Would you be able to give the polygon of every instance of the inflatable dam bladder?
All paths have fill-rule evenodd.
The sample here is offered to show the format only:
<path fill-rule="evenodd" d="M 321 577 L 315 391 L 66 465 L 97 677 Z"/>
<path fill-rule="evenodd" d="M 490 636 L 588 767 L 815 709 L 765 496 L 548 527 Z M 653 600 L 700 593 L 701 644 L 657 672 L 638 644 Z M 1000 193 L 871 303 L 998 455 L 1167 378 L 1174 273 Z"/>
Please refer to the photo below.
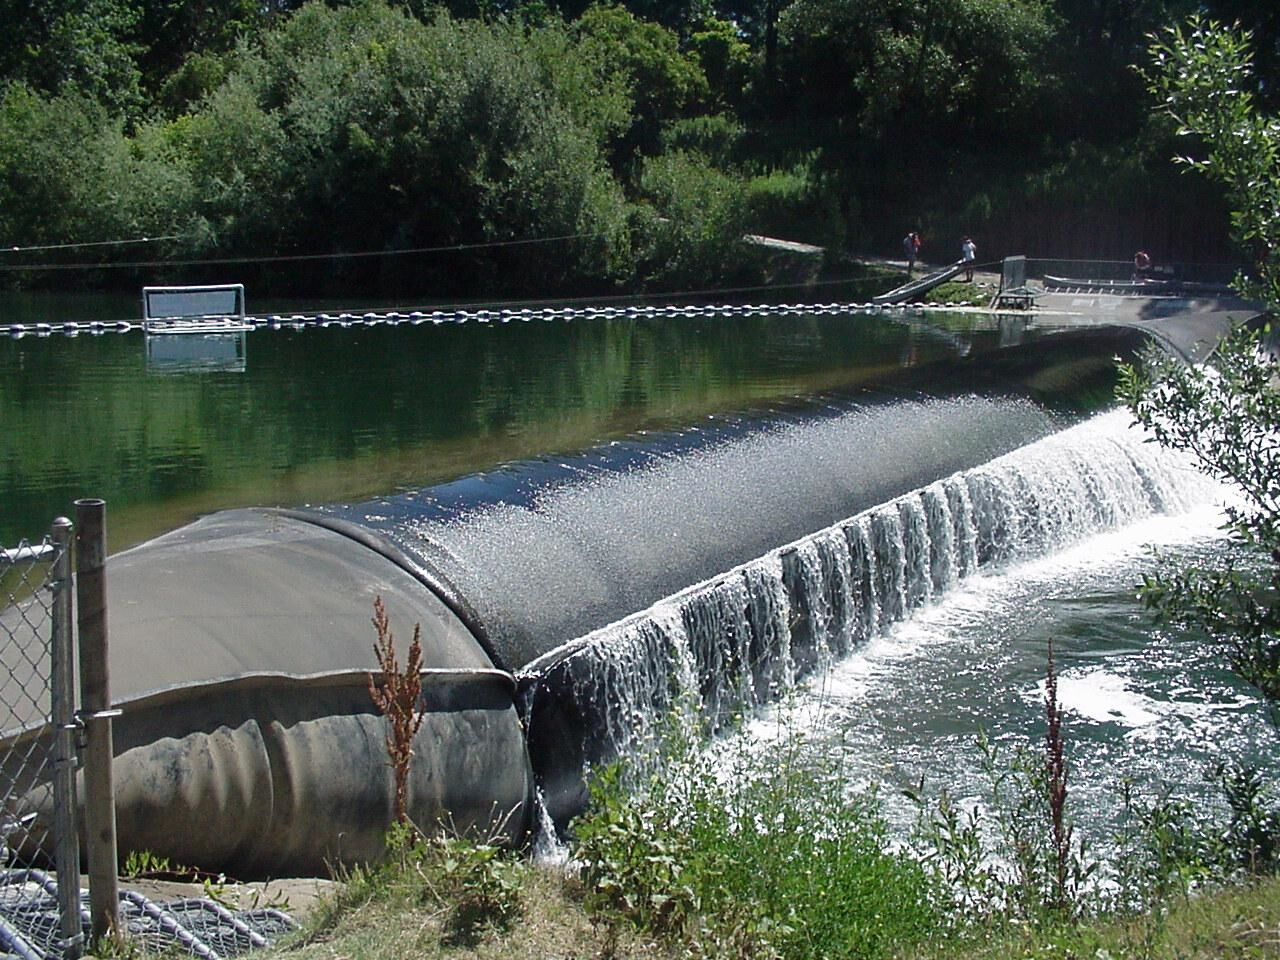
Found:
<path fill-rule="evenodd" d="M 393 550 L 353 531 L 341 532 L 274 511 L 238 510 L 217 513 L 109 559 L 107 577 L 112 702 L 123 712 L 114 722 L 117 831 L 120 852 L 149 851 L 170 861 L 245 878 L 286 873 L 323 875 L 335 865 L 380 860 L 392 811 L 394 784 L 385 744 L 386 720 L 375 710 L 368 684 L 376 669 L 373 599 L 382 596 L 402 660 L 415 624 L 420 624 L 426 666 L 425 719 L 413 745 L 410 814 L 421 824 L 447 819 L 452 828 L 518 844 L 527 833 L 532 783 L 510 675 L 497 669 L 454 610 L 395 559 Z M 47 783 L 24 782 L 5 769 L 5 784 L 41 812 L 41 823 L 53 823 Z M 6 758 L 22 757 L 14 742 L 49 736 L 47 728 L 33 717 L 23 730 L 5 732 Z M 5 618 L 20 621 L 21 610 L 10 609 Z"/>
<path fill-rule="evenodd" d="M 424 725 L 415 740 L 409 799 L 412 819 L 520 844 L 534 831 L 539 796 L 559 829 L 583 806 L 583 766 L 627 750 L 643 739 L 660 709 L 688 696 L 712 721 L 772 697 L 816 665 L 891 622 L 952 579 L 1005 552 L 1029 529 L 1028 511 L 1053 513 L 1052 496 L 1028 499 L 1033 468 L 1019 484 L 983 485 L 983 470 L 1052 439 L 1062 426 L 1043 406 L 1017 393 L 925 395 L 909 389 L 817 404 L 618 443 L 582 455 L 526 464 L 415 493 L 308 511 L 238 510 L 218 513 L 109 559 L 107 581 L 115 732 L 118 833 L 121 853 L 140 850 L 240 877 L 324 871 L 337 864 L 379 859 L 391 816 L 393 787 L 380 718 L 366 689 L 373 659 L 372 600 L 381 595 L 402 650 L 418 623 L 424 648 Z M 1116 463 L 1139 464 L 1141 456 L 1108 441 L 1104 450 L 1073 458 L 1106 475 Z M 37 780 L 13 785 L 47 816 L 47 786 Z M 37 716 L 5 740 L 48 736 Z M 1046 377 L 1046 363 L 1006 364 L 1020 376 Z M 1086 500 L 1101 480 L 1075 481 Z M 1119 341 L 1107 340 L 1099 355 L 1113 357 Z M 1080 506 L 1080 517 L 1109 509 Z"/>

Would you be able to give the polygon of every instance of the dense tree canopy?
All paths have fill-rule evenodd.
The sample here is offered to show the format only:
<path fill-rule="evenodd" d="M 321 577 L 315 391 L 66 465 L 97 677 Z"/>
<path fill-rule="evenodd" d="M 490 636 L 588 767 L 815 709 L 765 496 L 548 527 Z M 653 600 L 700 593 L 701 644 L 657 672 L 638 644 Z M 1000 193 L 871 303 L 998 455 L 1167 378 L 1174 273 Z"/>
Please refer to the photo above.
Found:
<path fill-rule="evenodd" d="M 258 258 L 256 280 L 276 287 L 287 273 L 297 283 L 457 295 L 544 295 L 766 280 L 741 233 L 770 233 L 859 252 L 891 253 L 903 229 L 923 229 L 928 257 L 951 257 L 951 237 L 974 232 L 984 252 L 1127 258 L 1136 245 L 1153 246 L 1163 258 L 1233 259 L 1222 188 L 1177 177 L 1167 161 L 1175 126 L 1154 112 L 1133 64 L 1144 60 L 1145 34 L 1203 5 L 1180 0 L 627 0 L 626 5 L 544 0 L 52 0 L 40 4 L 0 3 L 0 242 L 9 247 L 177 235 L 155 250 L 155 259 Z M 1255 30 L 1258 99 L 1265 104 L 1280 90 L 1275 5 L 1247 0 L 1217 0 L 1209 6 Z M 136 272 L 76 274 L 80 282 L 137 282 Z M 50 273 L 8 271 L 11 282 L 49 283 Z M 261 258 L 340 255 L 330 260 L 293 260 L 287 272 Z M 108 246 L 92 255 L 119 259 Z"/>

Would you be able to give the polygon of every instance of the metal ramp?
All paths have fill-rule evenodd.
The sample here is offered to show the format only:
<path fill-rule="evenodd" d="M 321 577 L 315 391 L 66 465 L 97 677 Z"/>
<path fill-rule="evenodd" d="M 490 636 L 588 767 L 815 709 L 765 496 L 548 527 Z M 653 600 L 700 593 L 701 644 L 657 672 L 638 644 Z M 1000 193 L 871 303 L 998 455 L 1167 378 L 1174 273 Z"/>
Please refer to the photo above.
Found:
<path fill-rule="evenodd" d="M 873 297 L 871 302 L 877 304 L 896 304 L 912 299 L 951 279 L 964 269 L 965 261 L 961 260 L 943 267 L 878 296 Z"/>

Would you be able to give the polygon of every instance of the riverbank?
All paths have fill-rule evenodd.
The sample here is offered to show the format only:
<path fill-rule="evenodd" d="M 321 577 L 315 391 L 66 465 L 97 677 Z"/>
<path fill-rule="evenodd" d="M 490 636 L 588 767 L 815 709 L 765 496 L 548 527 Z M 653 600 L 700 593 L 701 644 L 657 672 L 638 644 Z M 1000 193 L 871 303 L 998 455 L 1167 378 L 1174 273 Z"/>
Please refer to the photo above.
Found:
<path fill-rule="evenodd" d="M 702 953 L 631 926 L 613 923 L 588 909 L 583 884 L 558 868 L 512 863 L 503 908 L 473 918 L 475 923 L 458 925 L 474 891 L 463 889 L 441 898 L 428 875 L 411 870 L 372 883 L 362 880 L 336 888 L 315 906 L 304 929 L 255 956 L 263 960 L 330 960 L 397 960 L 405 956 L 459 960 L 550 960 L 564 958 L 631 960 L 694 956 L 728 956 L 709 945 Z M 1263 958 L 1280 956 L 1280 879 L 1273 878 L 1193 898 L 1179 898 L 1144 916 L 1043 928 L 1008 926 L 971 930 L 955 937 L 903 944 L 888 956 L 926 960 L 1001 960 L 1012 957 L 1211 960 L 1227 957 Z"/>

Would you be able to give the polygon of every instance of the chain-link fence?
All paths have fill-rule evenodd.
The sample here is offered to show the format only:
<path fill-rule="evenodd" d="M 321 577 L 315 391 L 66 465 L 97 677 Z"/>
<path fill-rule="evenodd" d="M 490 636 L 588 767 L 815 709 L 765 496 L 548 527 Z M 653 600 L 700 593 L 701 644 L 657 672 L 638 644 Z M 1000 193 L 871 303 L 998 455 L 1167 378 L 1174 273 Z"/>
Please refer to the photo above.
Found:
<path fill-rule="evenodd" d="M 111 709 L 106 670 L 103 503 L 99 500 L 77 500 L 74 559 L 71 521 L 57 519 L 41 542 L 0 549 L 0 811 L 0 960 L 76 960 L 83 955 L 88 936 L 100 937 L 114 931 L 143 950 L 176 951 L 208 960 L 221 960 L 264 945 L 297 924 L 276 909 L 233 912 L 208 899 L 186 898 L 163 904 L 117 887 L 114 808 L 109 775 L 112 753 L 109 719 L 120 711 Z M 75 821 L 83 814 L 89 891 L 82 893 L 80 844 Z M 78 803 L 76 769 L 83 767 L 83 804 Z M 76 662 L 79 670 L 79 710 L 77 706 Z"/>
<path fill-rule="evenodd" d="M 39 543 L 22 542 L 0 553 L 0 691 L 0 857 L 0 871 L 7 884 L 16 872 L 50 864 L 56 869 L 63 892 L 51 917 L 48 945 L 64 956 L 79 956 L 82 943 L 78 843 L 75 828 L 75 703 L 73 677 L 71 523 L 60 518 Z M 0 926 L 0 951 L 23 956 L 25 944 L 5 924 Z"/>

